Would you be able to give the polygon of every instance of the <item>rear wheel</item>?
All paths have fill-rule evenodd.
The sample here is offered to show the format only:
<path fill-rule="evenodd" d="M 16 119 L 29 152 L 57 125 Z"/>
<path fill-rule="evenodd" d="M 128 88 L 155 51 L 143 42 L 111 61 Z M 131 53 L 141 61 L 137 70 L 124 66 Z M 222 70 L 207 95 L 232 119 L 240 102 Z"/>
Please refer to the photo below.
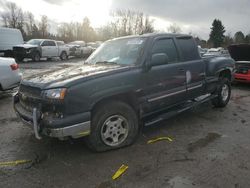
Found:
<path fill-rule="evenodd" d="M 88 146 L 92 149 L 96 151 L 104 151 L 123 147 L 132 144 L 135 140 L 138 133 L 138 118 L 135 111 L 127 104 L 120 101 L 112 101 L 99 106 L 98 109 L 93 114 L 91 129 L 91 133 L 88 139 Z"/>
<path fill-rule="evenodd" d="M 225 107 L 228 103 L 230 99 L 231 95 L 231 84 L 229 80 L 229 79 L 224 77 L 220 79 L 220 84 L 217 90 L 217 94 L 218 96 L 212 100 L 212 104 L 216 107 Z"/>
<path fill-rule="evenodd" d="M 68 58 L 66 52 L 62 52 L 60 56 L 61 61 L 62 60 L 66 60 Z"/>

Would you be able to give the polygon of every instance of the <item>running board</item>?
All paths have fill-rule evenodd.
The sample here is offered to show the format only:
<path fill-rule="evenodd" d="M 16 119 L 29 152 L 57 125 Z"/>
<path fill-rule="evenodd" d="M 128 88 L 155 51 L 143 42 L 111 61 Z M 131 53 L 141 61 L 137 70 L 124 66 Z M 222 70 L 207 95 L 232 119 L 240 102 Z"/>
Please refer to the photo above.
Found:
<path fill-rule="evenodd" d="M 191 100 L 180 106 L 173 108 L 170 110 L 166 112 L 160 113 L 160 115 L 155 115 L 156 117 L 145 122 L 144 126 L 150 126 L 177 115 L 183 112 L 193 108 L 214 98 L 218 96 L 216 95 L 212 95 L 208 94 L 206 95 L 205 95 L 198 97 L 193 100 Z"/>

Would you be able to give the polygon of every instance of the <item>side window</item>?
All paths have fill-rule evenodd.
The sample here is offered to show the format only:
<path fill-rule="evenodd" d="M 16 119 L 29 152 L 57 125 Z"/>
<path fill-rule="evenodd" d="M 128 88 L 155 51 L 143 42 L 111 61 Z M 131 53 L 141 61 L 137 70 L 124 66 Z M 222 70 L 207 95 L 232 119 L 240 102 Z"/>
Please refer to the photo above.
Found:
<path fill-rule="evenodd" d="M 48 41 L 48 46 L 56 46 L 55 42 L 53 41 Z"/>
<path fill-rule="evenodd" d="M 49 42 L 48 44 L 49 41 L 42 41 L 44 42 L 40 45 L 43 46 L 49 46 Z"/>
<path fill-rule="evenodd" d="M 152 54 L 159 53 L 166 53 L 167 57 L 168 55 L 169 63 L 173 63 L 178 62 L 178 56 L 176 47 L 174 43 L 173 39 L 159 39 L 161 40 L 157 40 L 154 45 L 152 49 Z"/>
<path fill-rule="evenodd" d="M 194 40 L 192 39 L 194 38 L 188 37 L 183 37 L 181 38 L 177 38 L 177 42 L 181 52 L 182 56 L 182 60 L 185 61 L 197 60 L 201 58 L 198 51 L 198 48 Z"/>

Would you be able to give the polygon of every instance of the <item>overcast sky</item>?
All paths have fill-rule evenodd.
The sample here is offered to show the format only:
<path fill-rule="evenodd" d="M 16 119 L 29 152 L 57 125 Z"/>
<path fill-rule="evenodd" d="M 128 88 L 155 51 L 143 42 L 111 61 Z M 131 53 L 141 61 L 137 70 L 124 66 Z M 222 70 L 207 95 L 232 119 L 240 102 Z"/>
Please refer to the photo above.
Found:
<path fill-rule="evenodd" d="M 121 9 L 129 9 L 142 11 L 155 19 L 155 25 L 156 29 L 163 31 L 172 23 L 176 23 L 181 26 L 183 32 L 187 33 L 191 32 L 207 40 L 212 22 L 216 18 L 220 19 L 226 28 L 227 32 L 233 34 L 241 29 L 245 34 L 250 33 L 250 0 L 181 0 L 0 0 L 0 11 L 4 9 L 3 4 L 7 1 L 12 1 L 16 3 L 26 11 L 30 11 L 39 19 L 42 14 L 46 15 L 52 20 L 59 22 L 81 21 L 84 16 L 88 16 L 90 19 L 94 27 L 97 27 L 104 24 L 110 19 L 109 14 L 110 10 Z"/>

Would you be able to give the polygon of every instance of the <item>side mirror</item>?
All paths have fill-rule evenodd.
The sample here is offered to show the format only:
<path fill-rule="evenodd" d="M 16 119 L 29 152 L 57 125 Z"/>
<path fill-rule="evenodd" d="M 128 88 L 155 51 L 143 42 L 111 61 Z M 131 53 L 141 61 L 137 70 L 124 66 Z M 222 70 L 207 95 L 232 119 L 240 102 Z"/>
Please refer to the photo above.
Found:
<path fill-rule="evenodd" d="M 150 66 L 154 66 L 166 64 L 168 63 L 168 58 L 167 54 L 163 53 L 155 53 L 157 54 L 153 54 L 151 58 L 151 61 Z"/>

